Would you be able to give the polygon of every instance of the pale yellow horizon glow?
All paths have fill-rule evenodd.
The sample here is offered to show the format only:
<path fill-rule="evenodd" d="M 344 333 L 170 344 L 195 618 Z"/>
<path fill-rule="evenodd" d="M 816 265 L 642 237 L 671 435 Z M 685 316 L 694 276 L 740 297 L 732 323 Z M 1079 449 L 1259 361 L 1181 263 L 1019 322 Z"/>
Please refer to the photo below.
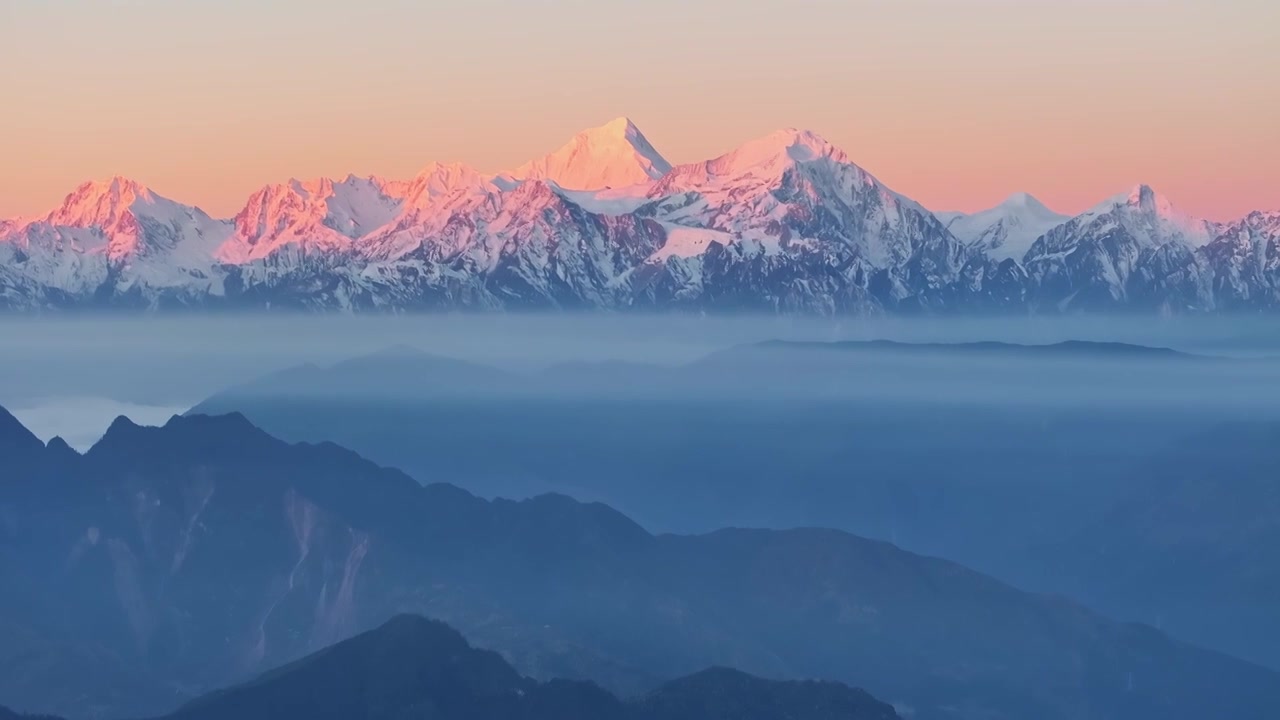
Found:
<path fill-rule="evenodd" d="M 409 178 L 430 161 L 462 161 L 488 172 L 508 169 L 553 150 L 580 129 L 628 115 L 673 164 L 706 159 L 780 127 L 804 127 L 821 134 L 890 186 L 936 210 L 979 210 L 1017 191 L 1029 192 L 1061 212 L 1077 212 L 1141 182 L 1154 186 L 1185 211 L 1221 221 L 1280 204 L 1280 4 L 1269 0 L 653 0 L 649 2 L 550 0 L 481 0 L 452 4 L 383 0 L 346 3 L 293 0 L 0 0 L 0 24 L 9 29 L 0 77 L 0 217 L 45 213 L 82 181 L 120 175 L 134 177 L 166 196 L 227 217 L 260 185 L 289 179 L 354 174 Z"/>

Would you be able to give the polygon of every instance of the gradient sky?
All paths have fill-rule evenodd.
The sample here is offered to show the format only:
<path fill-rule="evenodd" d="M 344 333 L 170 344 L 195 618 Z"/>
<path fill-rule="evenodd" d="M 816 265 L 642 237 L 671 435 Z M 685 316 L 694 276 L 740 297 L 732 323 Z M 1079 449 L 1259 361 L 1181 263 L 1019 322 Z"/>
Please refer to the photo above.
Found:
<path fill-rule="evenodd" d="M 1076 212 L 1141 181 L 1153 185 L 1186 211 L 1221 220 L 1280 204 L 1280 2 L 1265 0 L 470 0 L 0 0 L 3 58 L 0 69 L 0 216 L 44 212 L 82 181 L 122 174 L 140 179 L 161 194 L 225 216 L 235 212 L 255 187 L 288 178 L 371 173 L 407 178 L 431 160 L 463 160 L 483 170 L 504 170 L 557 147 L 578 130 L 627 114 L 673 163 L 705 159 L 779 127 L 800 126 L 822 134 L 891 186 L 935 209 L 981 210 L 1015 191 L 1029 191 L 1060 211 Z"/>

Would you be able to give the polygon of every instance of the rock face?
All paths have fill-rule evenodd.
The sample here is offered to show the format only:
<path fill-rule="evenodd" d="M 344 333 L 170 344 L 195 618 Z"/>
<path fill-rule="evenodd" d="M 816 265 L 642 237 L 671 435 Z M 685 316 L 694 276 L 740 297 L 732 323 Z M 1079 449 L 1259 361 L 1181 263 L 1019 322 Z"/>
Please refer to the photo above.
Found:
<path fill-rule="evenodd" d="M 1169 312 L 1273 309 L 1277 306 L 1276 213 L 1256 213 L 1224 226 L 1182 216 L 1152 188 L 1140 186 L 1074 218 L 1059 215 L 1022 193 L 989 210 L 971 215 L 933 213 L 881 184 L 840 150 L 810 131 L 782 129 L 709 161 L 672 166 L 629 119 L 621 118 L 579 134 L 558 150 L 507 173 L 487 175 L 461 164 L 432 164 L 411 181 L 371 178 L 296 180 L 259 189 L 234 218 L 220 221 L 124 178 L 82 185 L 45 217 L 0 221 L 0 308 L 293 308 L 361 311 L 436 308 L 511 309 L 674 309 L 835 314 L 1046 312 L 1118 309 Z"/>

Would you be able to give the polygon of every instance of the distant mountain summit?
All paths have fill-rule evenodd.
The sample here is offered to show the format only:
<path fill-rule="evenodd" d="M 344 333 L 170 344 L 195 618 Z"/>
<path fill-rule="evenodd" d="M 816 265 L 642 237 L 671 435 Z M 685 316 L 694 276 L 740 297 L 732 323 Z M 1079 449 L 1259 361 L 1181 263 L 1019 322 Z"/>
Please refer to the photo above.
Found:
<path fill-rule="evenodd" d="M 1275 225 L 1247 218 L 1221 225 L 1183 216 L 1155 190 L 1140 185 L 1076 217 L 1063 217 L 1024 193 L 974 215 L 932 212 L 880 182 L 829 141 L 811 131 L 789 127 L 743 143 L 717 158 L 672 166 L 631 120 L 622 117 L 575 135 L 562 147 L 506 173 L 483 173 L 460 163 L 430 163 L 416 178 L 323 178 L 263 186 L 232 219 L 215 219 L 124 177 L 84 184 L 60 206 L 40 218 L 0 220 L 0 309 L 103 308 L 290 308 L 322 311 L 577 309 L 843 314 L 1059 313 L 1085 310 L 1201 313 L 1228 310 L 1270 310 L 1280 305 Z"/>
<path fill-rule="evenodd" d="M 246 205 L 234 218 L 235 234 L 216 250 L 218 259 L 233 264 L 246 263 L 286 252 L 301 253 L 344 253 L 351 249 L 353 240 L 366 235 L 390 222 L 400 210 L 407 188 L 394 186 L 380 179 L 349 177 L 339 182 L 324 178 L 306 182 L 291 180 L 287 184 L 267 186 L 254 193 Z"/>
<path fill-rule="evenodd" d="M 860 313 L 924 302 L 931 289 L 955 284 L 971 254 L 927 209 L 891 190 L 849 160 L 845 153 L 811 131 L 786 129 L 749 142 L 711 161 L 678 166 L 649 189 L 649 201 L 634 213 L 661 222 L 668 241 L 634 277 L 638 304 L 695 308 L 731 307 L 769 312 Z"/>
<path fill-rule="evenodd" d="M 0 456 L 10 459 L 30 459 L 44 450 L 44 444 L 15 417 L 4 408 L 0 408 Z"/>
<path fill-rule="evenodd" d="M 1168 199 L 1144 184 L 1108 200 L 1081 215 L 1051 229 L 1033 243 L 1023 260 L 1042 300 L 1059 308 L 1110 309 L 1129 306 L 1183 310 L 1214 307 L 1210 278 L 1218 271 L 1201 250 L 1218 234 L 1221 228 L 1177 212 Z"/>
<path fill-rule="evenodd" d="M 1273 308 L 1280 300 L 1280 211 L 1274 212 L 1255 212 L 1221 229 L 1216 239 L 1199 251 L 1206 259 L 1206 264 L 1214 269 L 1209 290 L 1218 305 L 1225 307 L 1259 310 Z"/>
<path fill-rule="evenodd" d="M 714 670 L 671 682 L 635 701 L 623 702 L 592 683 L 558 680 L 542 683 L 522 677 L 496 653 L 472 648 L 458 632 L 444 624 L 403 614 L 376 628 L 269 673 L 249 683 L 219 691 L 185 705 L 164 720 L 275 720 L 283 715 L 319 720 L 388 720 L 425 715 L 436 720 L 519 718 L 526 720 L 898 720 L 897 712 L 864 692 L 834 683 L 770 682 L 731 670 Z"/>
<path fill-rule="evenodd" d="M 68 195 L 62 205 L 36 220 L 11 222 L 0 240 L 0 297 L 16 300 L 15 288 L 32 300 L 32 305 L 95 303 L 107 287 L 109 294 L 125 302 L 155 295 L 181 297 L 191 302 L 221 296 L 225 290 L 216 271 L 215 251 L 230 234 L 230 222 L 213 219 L 197 208 L 183 205 L 156 194 L 142 184 L 121 176 L 106 181 L 85 183 Z M 4 293 L 5 275 L 10 275 L 10 292 Z"/>
<path fill-rule="evenodd" d="M 1035 240 L 1057 225 L 1067 221 L 1070 217 L 1052 211 L 1031 195 L 1024 193 L 1016 193 L 994 208 L 968 215 L 960 214 L 945 219 L 947 227 L 961 242 L 981 248 L 991 259 L 1021 261 Z"/>
<path fill-rule="evenodd" d="M 733 180 L 749 175 L 763 179 L 777 175 L 798 163 L 812 162 L 828 159 L 836 163 L 849 164 L 846 154 L 812 131 L 787 128 L 747 142 L 726 154 L 707 161 L 678 166 L 670 178 L 650 193 L 654 197 L 678 192 L 689 186 L 705 185 L 714 179 Z"/>
<path fill-rule="evenodd" d="M 597 190 L 638 185 L 660 178 L 671 169 L 671 165 L 654 147 L 629 118 L 619 117 L 602 126 L 581 132 L 555 152 L 521 166 L 509 174 L 515 179 L 548 180 L 563 188 L 571 190 Z"/>
<path fill-rule="evenodd" d="M 864 341 L 812 342 L 782 341 L 766 341 L 744 349 L 806 350 L 817 352 L 867 352 L 953 354 L 982 354 L 1044 358 L 1053 357 L 1069 357 L 1103 359 L 1159 359 L 1189 361 L 1206 361 L 1214 358 L 1186 353 L 1167 348 L 1117 342 L 1071 341 L 1034 345 L 991 341 L 955 343 L 913 343 L 882 340 Z"/>

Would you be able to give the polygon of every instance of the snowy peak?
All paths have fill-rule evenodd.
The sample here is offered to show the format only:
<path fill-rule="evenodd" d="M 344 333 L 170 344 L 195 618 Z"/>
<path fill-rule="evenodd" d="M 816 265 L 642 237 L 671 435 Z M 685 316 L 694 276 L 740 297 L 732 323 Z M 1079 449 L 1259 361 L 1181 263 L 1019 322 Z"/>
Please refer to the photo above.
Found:
<path fill-rule="evenodd" d="M 404 199 L 399 212 L 385 224 L 359 240 L 359 250 L 365 257 L 382 261 L 396 259 L 421 247 L 424 242 L 440 233 L 456 214 L 473 215 L 500 191 L 495 180 L 464 164 L 456 163 L 431 163 L 406 185 Z"/>
<path fill-rule="evenodd" d="M 1055 213 L 1033 196 L 1024 192 L 1019 192 L 1013 194 L 1000 203 L 998 207 L 1011 211 L 1025 210 L 1029 213 L 1044 215 L 1052 215 L 1063 219 L 1067 217 Z"/>
<path fill-rule="evenodd" d="M 1050 230 L 1034 242 L 1024 257 L 1024 264 L 1033 277 L 1042 278 L 1041 297 L 1059 307 L 1114 307 L 1134 301 L 1164 303 L 1171 301 L 1192 307 L 1212 306 L 1211 291 L 1203 281 L 1195 254 L 1218 234 L 1215 225 L 1177 213 L 1170 201 L 1146 185 L 1139 185 Z"/>
<path fill-rule="evenodd" d="M 794 162 L 810 162 L 828 158 L 844 163 L 848 161 L 847 154 L 813 131 L 787 128 L 772 133 L 756 140 L 746 143 L 732 154 L 740 161 L 757 162 L 784 155 Z"/>
<path fill-rule="evenodd" d="M 672 167 L 625 116 L 577 134 L 565 146 L 506 175 L 485 174 L 461 163 L 433 163 L 411 178 L 356 177 L 290 180 L 260 188 L 231 220 L 214 220 L 199 209 L 165 199 L 124 176 L 81 185 L 48 215 L 0 221 L 0 307 L 37 308 L 115 303 L 153 307 L 202 304 L 213 298 L 321 309 L 499 308 L 524 306 L 742 308 L 831 313 L 946 308 L 1057 310 L 1123 306 L 1194 308 L 1280 306 L 1280 213 L 1257 213 L 1222 226 L 1187 217 L 1150 186 L 1138 185 L 1075 217 L 1061 216 L 1027 193 L 1016 193 L 992 208 L 971 214 L 931 212 L 887 187 L 818 133 L 789 127 L 749 141 L 714 159 Z"/>
<path fill-rule="evenodd" d="M 1092 223 L 1097 221 L 1117 223 L 1135 237 L 1143 246 L 1158 247 L 1170 242 L 1178 242 L 1194 247 L 1203 246 L 1213 239 L 1215 228 L 1211 223 L 1180 213 L 1168 198 L 1144 183 L 1111 198 L 1079 217 L 1084 223 Z"/>
<path fill-rule="evenodd" d="M 1082 216 L 1098 216 L 1119 213 L 1132 217 L 1140 217 L 1150 222 L 1171 225 L 1181 225 L 1196 221 L 1177 211 L 1169 199 L 1149 186 L 1144 184 L 1135 186 L 1127 191 L 1113 196 L 1086 212 Z"/>
<path fill-rule="evenodd" d="M 404 199 L 407 195 L 412 185 L 413 180 L 399 179 L 391 179 L 376 175 L 371 175 L 367 178 L 384 192 L 383 193 L 389 197 L 399 199 Z"/>
<path fill-rule="evenodd" d="M 1280 226 L 1280 210 L 1262 211 L 1252 211 L 1244 217 L 1236 221 L 1238 223 L 1256 223 L 1274 226 Z"/>
<path fill-rule="evenodd" d="M 1031 194 L 1024 192 L 1016 192 L 1011 195 L 992 208 L 971 213 L 961 212 L 936 212 L 935 215 L 945 224 L 950 224 L 964 218 L 976 218 L 986 215 L 1002 217 L 1008 215 L 1035 216 L 1065 220 L 1071 217 L 1053 211 Z"/>
<path fill-rule="evenodd" d="M 592 135 L 610 137 L 627 137 L 632 138 L 640 135 L 639 129 L 630 118 L 623 116 L 619 116 L 599 127 L 583 131 L 580 135 Z"/>
<path fill-rule="evenodd" d="M 641 209 L 670 228 L 678 226 L 681 246 L 705 248 L 724 246 L 745 257 L 836 257 L 848 267 L 900 267 L 928 253 L 929 272 L 950 278 L 965 249 L 920 205 L 894 192 L 852 162 L 843 151 L 812 131 L 786 128 L 748 142 L 714 160 L 679 166 L 648 190 L 649 202 Z M 668 248 L 657 260 L 674 255 L 689 257 L 689 252 Z M 719 233 L 690 235 L 688 227 Z"/>
<path fill-rule="evenodd" d="M 461 163 L 433 163 L 424 168 L 410 183 L 405 198 L 407 206 L 417 208 L 428 206 L 438 199 L 448 196 L 459 191 L 478 190 L 485 187 L 488 181 L 483 175 L 471 167 Z"/>
<path fill-rule="evenodd" d="M 150 191 L 146 186 L 133 179 L 118 175 L 105 180 L 97 181 L 88 181 L 79 186 L 73 194 L 78 196 L 91 195 L 135 198 L 139 196 L 150 196 Z"/>
<path fill-rule="evenodd" d="M 198 208 L 183 205 L 158 195 L 137 181 L 118 176 L 107 180 L 83 183 L 67 196 L 63 204 L 43 217 L 27 223 L 19 229 L 27 246 L 44 246 L 57 253 L 69 248 L 82 253 L 101 254 L 113 261 L 119 261 L 152 251 L 171 251 L 187 242 L 189 233 L 198 245 L 219 240 L 226 234 L 227 224 L 212 219 Z"/>
<path fill-rule="evenodd" d="M 84 183 L 67 196 L 62 205 L 48 214 L 43 221 L 55 226 L 79 228 L 94 227 L 108 229 L 118 226 L 126 219 L 125 215 L 137 205 L 155 205 L 158 199 L 148 188 L 134 180 L 118 176 L 104 181 L 92 181 Z"/>
<path fill-rule="evenodd" d="M 291 179 L 288 183 L 265 186 L 253 194 L 246 205 L 234 218 L 235 232 L 216 252 L 218 259 L 225 262 L 244 263 L 264 258 L 285 247 L 292 246 L 301 251 L 332 251 L 344 248 L 351 240 L 365 235 L 392 220 L 401 207 L 401 201 L 387 193 L 384 183 L 375 178 L 361 178 L 350 175 L 342 181 L 323 178 L 306 181 Z"/>
<path fill-rule="evenodd" d="M 1177 214 L 1168 198 L 1157 192 L 1150 186 L 1142 184 L 1134 187 L 1128 191 L 1114 196 L 1097 205 L 1091 212 L 1104 213 L 1117 208 L 1124 208 L 1156 217 L 1171 219 L 1175 218 Z"/>
<path fill-rule="evenodd" d="M 1009 259 L 1020 260 L 1039 237 L 1054 227 L 1070 220 L 1069 216 L 1057 214 L 1028 193 L 1015 193 L 993 208 L 968 215 L 960 214 L 952 216 L 944 221 L 948 229 L 965 244 L 979 248 L 998 261 Z"/>
<path fill-rule="evenodd" d="M 1244 217 L 1220 227 L 1217 236 L 1212 244 L 1217 245 L 1224 243 L 1238 243 L 1251 244 L 1256 242 L 1267 243 L 1280 242 L 1280 211 L 1254 211 Z"/>
<path fill-rule="evenodd" d="M 650 198 L 729 184 L 748 183 L 771 183 L 777 181 L 787 171 L 800 165 L 825 170 L 844 168 L 855 170 L 863 182 L 871 182 L 870 176 L 849 161 L 848 155 L 812 131 L 787 128 L 747 142 L 727 153 L 711 160 L 678 166 L 651 189 Z"/>
<path fill-rule="evenodd" d="M 594 190 L 631 186 L 653 181 L 667 173 L 672 167 L 628 118 L 618 118 L 604 125 L 581 132 L 558 150 L 544 157 L 522 166 L 510 174 L 517 179 L 536 179 L 549 180 L 567 190 Z"/>
<path fill-rule="evenodd" d="M 45 216 L 10 228 L 4 239 L 21 252 L 22 273 L 30 283 L 73 296 L 94 293 L 109 281 L 122 296 L 137 292 L 170 292 L 185 299 L 220 293 L 223 286 L 213 270 L 213 252 L 231 232 L 231 223 L 212 219 L 201 210 L 163 198 L 136 181 L 117 176 L 108 180 L 84 183 L 67 196 L 63 204 Z"/>
<path fill-rule="evenodd" d="M 848 155 L 812 131 L 787 128 L 745 143 L 729 153 L 710 161 L 706 165 L 709 172 L 714 175 L 740 175 L 759 170 L 767 171 L 799 163 L 815 162 L 827 159 L 843 164 L 849 163 Z"/>

